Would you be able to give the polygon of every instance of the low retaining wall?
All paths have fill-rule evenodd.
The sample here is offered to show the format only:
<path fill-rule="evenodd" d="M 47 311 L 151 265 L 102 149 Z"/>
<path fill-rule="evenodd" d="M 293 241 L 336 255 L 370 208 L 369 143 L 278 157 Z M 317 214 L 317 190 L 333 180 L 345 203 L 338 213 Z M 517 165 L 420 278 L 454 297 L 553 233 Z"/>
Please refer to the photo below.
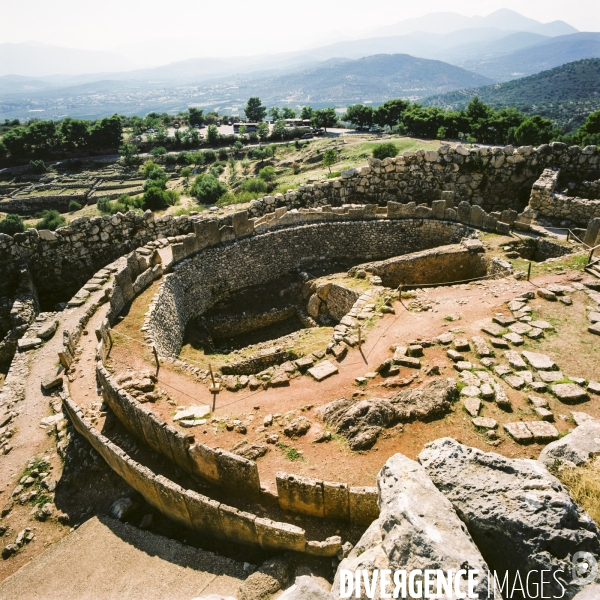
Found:
<path fill-rule="evenodd" d="M 384 286 L 396 288 L 400 285 L 410 285 L 442 283 L 472 279 L 485 276 L 488 272 L 488 261 L 483 253 L 471 251 L 462 245 L 450 245 L 419 252 L 415 252 L 401 256 L 391 258 L 387 260 L 359 265 L 350 270 L 351 275 L 359 269 L 363 269 L 381 278 Z"/>
<path fill-rule="evenodd" d="M 280 308 L 274 308 L 267 312 L 261 313 L 248 313 L 240 315 L 212 317 L 203 323 L 212 338 L 216 340 L 225 339 L 267 327 L 274 324 L 291 318 L 297 315 L 297 308 L 291 305 Z"/>
<path fill-rule="evenodd" d="M 62 392 L 61 397 L 65 411 L 76 429 L 104 459 L 111 469 L 117 473 L 150 504 L 167 517 L 184 526 L 207 534 L 216 538 L 240 544 L 260 546 L 265 549 L 284 551 L 288 550 L 321 556 L 335 556 L 341 547 L 341 540 L 337 535 L 322 542 L 307 541 L 305 530 L 294 525 L 269 520 L 218 502 L 191 490 L 185 489 L 161 475 L 157 475 L 131 458 L 121 449 L 95 429 L 84 417 L 82 412 L 66 393 Z"/>

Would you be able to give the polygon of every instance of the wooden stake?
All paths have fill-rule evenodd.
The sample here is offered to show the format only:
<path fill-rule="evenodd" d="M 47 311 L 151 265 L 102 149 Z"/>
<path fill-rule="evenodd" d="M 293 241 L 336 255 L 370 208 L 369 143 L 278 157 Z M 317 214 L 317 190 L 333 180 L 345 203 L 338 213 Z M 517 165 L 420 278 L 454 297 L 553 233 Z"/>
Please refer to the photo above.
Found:
<path fill-rule="evenodd" d="M 362 344 L 361 333 L 361 328 L 359 325 L 358 330 L 358 344 L 359 348 L 360 348 Z"/>
<path fill-rule="evenodd" d="M 160 365 L 159 361 L 159 357 L 155 346 L 153 344 L 152 348 L 154 356 L 156 363 L 156 376 L 158 376 L 159 372 Z"/>
<path fill-rule="evenodd" d="M 216 387 L 215 382 L 215 380 L 211 364 L 209 364 L 209 369 L 212 382 L 212 387 L 214 388 Z"/>
<path fill-rule="evenodd" d="M 531 280 L 530 279 L 531 269 L 531 264 L 532 266 L 531 260 L 528 265 L 527 281 Z"/>

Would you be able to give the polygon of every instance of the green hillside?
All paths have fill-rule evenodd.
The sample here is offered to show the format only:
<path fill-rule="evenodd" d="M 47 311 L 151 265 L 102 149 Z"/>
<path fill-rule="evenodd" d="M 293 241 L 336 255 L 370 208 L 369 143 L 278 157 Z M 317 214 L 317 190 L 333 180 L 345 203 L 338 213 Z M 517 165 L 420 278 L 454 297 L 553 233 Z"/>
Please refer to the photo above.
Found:
<path fill-rule="evenodd" d="M 441 95 L 431 96 L 423 101 L 423 105 L 457 109 L 464 108 L 474 96 L 495 108 L 514 107 L 528 114 L 537 113 L 552 120 L 567 131 L 574 131 L 584 122 L 588 114 L 600 109 L 600 57 L 573 62 L 527 77 L 500 84 L 496 84 L 475 88 L 459 90 Z"/>

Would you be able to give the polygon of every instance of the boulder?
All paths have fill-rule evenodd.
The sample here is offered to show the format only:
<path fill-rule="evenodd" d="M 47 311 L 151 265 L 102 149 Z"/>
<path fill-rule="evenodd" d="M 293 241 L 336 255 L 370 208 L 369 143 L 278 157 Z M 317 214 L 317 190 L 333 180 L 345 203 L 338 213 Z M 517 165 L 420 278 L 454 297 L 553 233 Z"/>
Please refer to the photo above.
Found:
<path fill-rule="evenodd" d="M 600 454 L 600 421 L 588 420 L 576 428 L 569 434 L 562 438 L 551 443 L 543 449 L 538 459 L 543 464 L 549 468 L 553 466 L 556 460 L 569 466 L 578 466 L 586 463 L 595 456 Z"/>
<path fill-rule="evenodd" d="M 305 417 L 301 416 L 292 420 L 284 429 L 284 434 L 289 437 L 299 437 L 303 436 L 307 433 L 311 426 L 310 420 Z"/>
<path fill-rule="evenodd" d="M 325 360 L 312 367 L 308 369 L 308 373 L 317 381 L 321 381 L 334 374 L 338 373 L 338 367 L 329 361 Z"/>
<path fill-rule="evenodd" d="M 340 598 L 340 586 L 349 574 L 363 568 L 373 578 L 375 569 L 390 569 L 392 573 L 396 570 L 432 569 L 457 570 L 468 562 L 469 568 L 479 570 L 478 585 L 474 588 L 481 598 L 487 598 L 488 567 L 448 500 L 435 487 L 423 468 L 417 463 L 400 454 L 396 454 L 389 459 L 378 475 L 380 516 L 369 527 L 347 557 L 340 564 L 335 576 L 332 592 L 333 598 Z M 377 580 L 376 593 L 371 598 L 380 598 L 381 583 Z M 362 584 L 362 594 L 351 597 L 368 598 Z M 395 586 L 390 585 L 386 591 L 391 595 Z"/>
<path fill-rule="evenodd" d="M 281 595 L 278 600 L 331 600 L 331 595 L 310 576 L 301 576 L 296 578 L 294 584 Z"/>
<path fill-rule="evenodd" d="M 448 498 L 463 521 L 490 568 L 501 574 L 507 572 L 509 581 L 514 581 L 518 573 L 546 570 L 546 594 L 570 600 L 583 587 L 571 578 L 571 557 L 575 552 L 586 551 L 596 555 L 600 550 L 600 532 L 590 517 L 578 507 L 558 480 L 538 461 L 512 459 L 465 446 L 450 438 L 442 438 L 426 445 L 418 459 L 439 490 Z M 564 594 L 554 577 L 560 580 L 566 590 Z"/>
<path fill-rule="evenodd" d="M 291 568 L 287 559 L 276 557 L 267 560 L 260 568 L 249 576 L 240 586 L 238 596 L 240 600 L 265 600 L 280 590 L 289 581 Z"/>

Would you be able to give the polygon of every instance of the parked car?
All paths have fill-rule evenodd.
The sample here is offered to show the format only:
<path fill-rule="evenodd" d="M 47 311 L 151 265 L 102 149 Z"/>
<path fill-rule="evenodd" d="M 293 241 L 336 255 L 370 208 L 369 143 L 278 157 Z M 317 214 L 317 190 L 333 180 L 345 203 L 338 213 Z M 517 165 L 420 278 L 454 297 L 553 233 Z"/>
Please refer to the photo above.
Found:
<path fill-rule="evenodd" d="M 311 133 L 306 133 L 301 136 L 301 139 L 309 139 L 313 138 L 313 134 Z"/>

